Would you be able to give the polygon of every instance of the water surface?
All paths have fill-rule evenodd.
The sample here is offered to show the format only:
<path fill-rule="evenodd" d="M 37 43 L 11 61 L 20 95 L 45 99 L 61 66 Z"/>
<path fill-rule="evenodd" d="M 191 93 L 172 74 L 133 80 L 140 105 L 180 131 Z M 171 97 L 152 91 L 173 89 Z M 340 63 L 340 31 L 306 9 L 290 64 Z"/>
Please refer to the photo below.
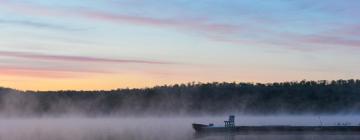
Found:
<path fill-rule="evenodd" d="M 0 118 L 0 139 L 3 140 L 86 140 L 158 140 L 162 139 L 175 140 L 190 140 L 194 139 L 201 140 L 216 140 L 220 139 L 229 140 L 316 140 L 320 139 L 327 140 L 356 140 L 360 139 L 360 135 L 354 134 L 305 134 L 258 134 L 242 135 L 226 134 L 204 135 L 197 135 L 191 127 L 191 123 L 195 122 L 207 124 L 211 122 L 220 126 L 226 118 L 226 116 L 216 117 L 128 117 L 100 117 L 96 118 L 82 117 L 67 117 L 50 117 L 28 118 Z M 320 120 L 323 125 L 335 125 L 338 123 L 349 123 L 352 125 L 358 125 L 360 121 L 358 116 L 321 116 L 320 118 L 316 116 L 269 116 L 265 117 L 247 116 L 237 116 L 236 121 L 236 125 L 320 125 Z"/>

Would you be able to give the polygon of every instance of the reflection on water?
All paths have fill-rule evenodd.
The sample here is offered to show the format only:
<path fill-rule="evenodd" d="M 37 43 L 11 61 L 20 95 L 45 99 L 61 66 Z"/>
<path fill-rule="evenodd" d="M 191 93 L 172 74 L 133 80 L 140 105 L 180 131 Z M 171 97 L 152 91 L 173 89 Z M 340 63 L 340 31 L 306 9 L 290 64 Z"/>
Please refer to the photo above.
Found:
<path fill-rule="evenodd" d="M 212 122 L 216 125 L 222 125 L 223 120 L 227 118 L 225 115 L 224 117 L 163 117 L 159 118 L 153 117 L 140 117 L 136 118 L 132 117 L 123 118 L 119 117 L 88 118 L 84 117 L 68 117 L 54 118 L 50 117 L 34 118 L 0 118 L 0 140 L 163 140 L 220 140 L 304 140 L 359 140 L 360 136 L 356 134 L 275 134 L 255 134 L 243 135 L 227 134 L 197 135 L 191 127 L 191 123 L 195 122 L 202 123 L 207 123 Z M 257 125 L 280 124 L 309 125 L 317 123 L 318 119 L 312 116 L 294 117 L 265 117 L 237 116 L 236 125 Z M 339 117 L 322 117 L 325 125 L 330 125 L 335 123 L 348 121 L 355 125 L 358 116 L 341 116 Z"/>

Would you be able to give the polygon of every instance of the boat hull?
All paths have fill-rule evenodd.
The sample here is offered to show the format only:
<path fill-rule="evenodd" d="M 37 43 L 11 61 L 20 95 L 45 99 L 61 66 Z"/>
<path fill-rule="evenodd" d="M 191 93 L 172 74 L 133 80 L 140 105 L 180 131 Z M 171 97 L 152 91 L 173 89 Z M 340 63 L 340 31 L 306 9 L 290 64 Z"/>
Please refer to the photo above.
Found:
<path fill-rule="evenodd" d="M 297 132 L 301 133 L 316 132 L 330 132 L 328 133 L 337 132 L 349 132 L 353 133 L 353 132 L 357 133 L 358 131 L 360 134 L 360 126 L 245 126 L 225 127 L 210 127 L 206 125 L 198 124 L 193 124 L 193 127 L 196 132 L 200 133 L 221 132 L 230 132 L 251 133 L 272 133 L 281 132 L 286 133 Z"/>

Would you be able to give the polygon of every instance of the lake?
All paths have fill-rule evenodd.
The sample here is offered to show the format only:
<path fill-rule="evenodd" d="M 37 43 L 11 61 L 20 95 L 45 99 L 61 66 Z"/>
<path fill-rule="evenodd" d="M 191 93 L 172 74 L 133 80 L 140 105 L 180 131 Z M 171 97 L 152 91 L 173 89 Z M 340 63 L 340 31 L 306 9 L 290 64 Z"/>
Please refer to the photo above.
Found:
<path fill-rule="evenodd" d="M 0 119 L 0 139 L 3 140 L 160 140 L 164 139 L 169 140 L 189 140 L 193 139 L 202 140 L 286 140 L 316 140 L 320 139 L 327 140 L 356 140 L 360 139 L 360 135 L 354 134 L 302 134 L 264 134 L 258 135 L 254 134 L 246 135 L 221 134 L 207 135 L 196 135 L 190 124 L 194 122 L 207 124 L 211 122 L 217 125 L 223 125 L 223 120 L 227 119 L 227 116 L 207 117 L 176 117 L 172 116 L 168 117 L 90 117 L 68 116 L 62 117 L 48 117 L 10 118 L 8 117 Z M 243 116 L 237 115 L 236 120 L 236 125 L 320 125 L 320 120 L 323 125 L 335 125 L 338 123 L 348 123 L 352 125 L 359 125 L 360 121 L 359 116 L 283 116 Z"/>

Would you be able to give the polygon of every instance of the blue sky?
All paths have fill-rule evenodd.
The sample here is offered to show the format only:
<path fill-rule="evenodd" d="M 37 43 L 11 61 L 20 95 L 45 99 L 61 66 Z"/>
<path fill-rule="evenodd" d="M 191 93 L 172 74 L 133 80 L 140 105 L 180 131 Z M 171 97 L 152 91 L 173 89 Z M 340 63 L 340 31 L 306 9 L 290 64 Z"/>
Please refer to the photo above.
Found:
<path fill-rule="evenodd" d="M 182 83 L 194 81 L 205 82 L 219 81 L 256 82 L 290 81 L 303 79 L 314 80 L 322 80 L 359 78 L 360 58 L 359 52 L 360 48 L 360 1 L 350 0 L 345 1 L 331 0 L 312 1 L 308 0 L 273 0 L 269 1 L 253 0 L 197 0 L 65 0 L 61 1 L 49 0 L 0 0 L 0 63 L 1 85 L 20 89 L 45 90 L 70 89 L 108 89 L 130 87 L 145 87 L 166 84 Z"/>

